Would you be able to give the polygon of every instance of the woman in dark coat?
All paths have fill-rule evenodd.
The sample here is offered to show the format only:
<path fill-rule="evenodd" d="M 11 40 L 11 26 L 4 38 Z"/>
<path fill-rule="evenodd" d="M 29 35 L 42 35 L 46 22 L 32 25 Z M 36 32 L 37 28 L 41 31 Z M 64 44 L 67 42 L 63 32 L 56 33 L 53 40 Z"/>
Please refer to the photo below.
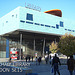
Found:
<path fill-rule="evenodd" d="M 73 56 L 70 56 L 70 60 L 69 58 L 67 62 L 68 69 L 70 73 L 70 75 L 73 75 L 74 66 L 75 62 L 74 61 Z"/>

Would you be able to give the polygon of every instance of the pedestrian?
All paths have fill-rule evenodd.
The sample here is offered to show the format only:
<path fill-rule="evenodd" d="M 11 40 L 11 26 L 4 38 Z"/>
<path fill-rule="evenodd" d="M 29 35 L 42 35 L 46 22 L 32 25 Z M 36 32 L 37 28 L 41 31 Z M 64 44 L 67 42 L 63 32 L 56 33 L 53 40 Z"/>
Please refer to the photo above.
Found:
<path fill-rule="evenodd" d="M 75 75 L 75 53 L 73 54 L 74 64 L 74 75 Z"/>
<path fill-rule="evenodd" d="M 30 61 L 30 55 L 29 57 L 29 63 Z"/>
<path fill-rule="evenodd" d="M 9 62 L 11 62 L 11 56 L 9 59 Z"/>
<path fill-rule="evenodd" d="M 23 59 L 24 61 L 25 57 L 23 54 Z"/>
<path fill-rule="evenodd" d="M 37 56 L 35 59 L 36 64 L 37 66 L 38 60 Z"/>
<path fill-rule="evenodd" d="M 52 59 L 51 54 L 49 58 L 50 65 L 51 65 Z"/>
<path fill-rule="evenodd" d="M 56 71 L 58 74 L 59 75 L 60 75 L 58 64 L 62 65 L 61 64 L 60 61 L 56 54 L 55 53 L 55 57 L 54 55 L 52 62 L 52 65 L 54 69 L 54 75 L 56 75 Z"/>
<path fill-rule="evenodd" d="M 48 63 L 48 55 L 45 55 L 45 59 L 47 65 Z"/>
<path fill-rule="evenodd" d="M 50 60 L 50 65 L 52 65 L 53 55 Z"/>
<path fill-rule="evenodd" d="M 33 61 L 33 55 L 32 57 L 32 63 Z"/>
<path fill-rule="evenodd" d="M 73 59 L 75 60 L 75 52 L 73 55 Z"/>
<path fill-rule="evenodd" d="M 70 73 L 70 75 L 73 75 L 74 65 L 75 61 L 74 63 L 73 55 L 72 57 L 71 55 L 67 62 L 68 69 Z"/>
<path fill-rule="evenodd" d="M 41 62 L 41 57 L 38 58 L 39 66 Z"/>
<path fill-rule="evenodd" d="M 27 59 L 28 59 L 26 56 L 26 61 L 27 63 Z"/>

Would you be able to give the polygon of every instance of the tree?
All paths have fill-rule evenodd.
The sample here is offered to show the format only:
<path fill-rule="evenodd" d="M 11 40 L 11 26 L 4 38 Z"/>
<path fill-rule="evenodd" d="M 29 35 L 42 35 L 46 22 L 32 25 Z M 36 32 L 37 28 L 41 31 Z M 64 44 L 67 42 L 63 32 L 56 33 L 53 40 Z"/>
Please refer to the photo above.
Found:
<path fill-rule="evenodd" d="M 63 54 L 67 56 L 73 55 L 75 52 L 75 38 L 72 34 L 68 34 L 66 33 L 65 35 L 61 36 L 60 40 L 58 44 L 59 51 Z"/>
<path fill-rule="evenodd" d="M 55 53 L 59 50 L 57 48 L 58 46 L 56 45 L 58 44 L 53 41 L 49 47 L 49 51 L 51 51 L 51 53 Z"/>

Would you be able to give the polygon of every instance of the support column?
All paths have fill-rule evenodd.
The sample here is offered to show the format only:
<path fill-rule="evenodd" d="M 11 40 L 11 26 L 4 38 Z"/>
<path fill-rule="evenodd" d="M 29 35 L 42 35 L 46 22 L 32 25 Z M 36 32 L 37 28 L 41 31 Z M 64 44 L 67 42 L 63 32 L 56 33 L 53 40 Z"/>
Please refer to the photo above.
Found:
<path fill-rule="evenodd" d="M 45 39 L 44 37 L 43 46 L 43 56 L 44 58 L 44 54 L 45 44 Z"/>
<path fill-rule="evenodd" d="M 56 42 L 56 37 L 55 39 L 55 44 Z"/>
<path fill-rule="evenodd" d="M 20 34 L 20 61 L 21 59 L 21 53 L 22 41 L 22 34 Z"/>
<path fill-rule="evenodd" d="M 34 57 L 35 55 L 36 48 L 35 45 L 35 37 L 34 39 Z"/>
<path fill-rule="evenodd" d="M 34 39 L 34 52 L 35 50 L 35 37 Z"/>
<path fill-rule="evenodd" d="M 9 58 L 9 38 L 6 38 L 6 58 Z"/>

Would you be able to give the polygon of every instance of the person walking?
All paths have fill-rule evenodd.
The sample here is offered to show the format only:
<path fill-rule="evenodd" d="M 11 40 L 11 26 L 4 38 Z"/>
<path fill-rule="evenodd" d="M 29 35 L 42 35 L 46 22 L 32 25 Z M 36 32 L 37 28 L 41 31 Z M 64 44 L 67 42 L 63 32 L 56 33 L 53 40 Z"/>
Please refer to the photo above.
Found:
<path fill-rule="evenodd" d="M 75 75 L 75 53 L 73 54 L 74 64 L 74 75 Z"/>
<path fill-rule="evenodd" d="M 52 58 L 50 54 L 49 60 L 50 66 L 51 64 L 51 58 Z"/>
<path fill-rule="evenodd" d="M 30 61 L 30 56 L 28 57 L 29 59 L 29 63 Z"/>
<path fill-rule="evenodd" d="M 35 59 L 36 64 L 37 66 L 38 60 L 37 56 Z"/>
<path fill-rule="evenodd" d="M 41 57 L 39 57 L 38 60 L 39 66 L 41 62 Z"/>
<path fill-rule="evenodd" d="M 9 59 L 9 62 L 11 62 L 11 56 Z"/>
<path fill-rule="evenodd" d="M 45 55 L 45 59 L 47 65 L 48 63 L 48 55 Z"/>
<path fill-rule="evenodd" d="M 28 59 L 26 56 L 26 61 L 27 63 L 27 59 Z"/>
<path fill-rule="evenodd" d="M 70 73 L 70 75 L 73 75 L 74 65 L 75 63 L 73 57 L 74 56 L 70 56 L 70 57 L 67 62 L 68 69 Z"/>
<path fill-rule="evenodd" d="M 55 53 L 55 57 L 54 55 L 52 62 L 52 65 L 54 69 L 54 75 L 56 75 L 56 71 L 58 74 L 59 75 L 60 75 L 58 64 L 62 65 L 61 64 L 60 61 L 56 54 Z"/>
<path fill-rule="evenodd" d="M 33 55 L 32 57 L 32 63 L 33 61 Z"/>

